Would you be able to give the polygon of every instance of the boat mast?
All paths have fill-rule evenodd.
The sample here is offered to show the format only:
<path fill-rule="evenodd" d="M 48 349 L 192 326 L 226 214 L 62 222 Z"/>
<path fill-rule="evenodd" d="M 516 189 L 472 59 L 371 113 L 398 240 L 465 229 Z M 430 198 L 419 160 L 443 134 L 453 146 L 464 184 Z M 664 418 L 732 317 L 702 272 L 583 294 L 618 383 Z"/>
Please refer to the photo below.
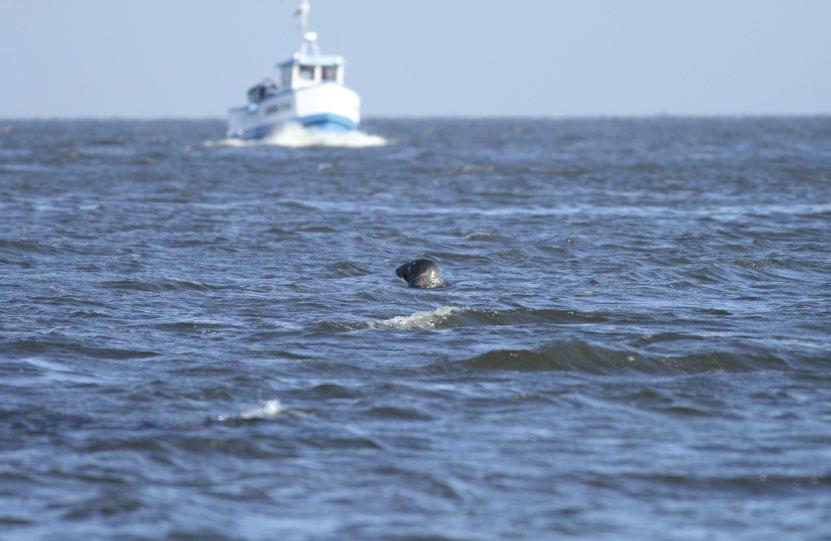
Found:
<path fill-rule="evenodd" d="M 308 30 L 308 20 L 309 12 L 311 8 L 308 0 L 303 0 L 295 12 L 295 16 L 300 17 L 300 28 L 302 39 L 301 54 L 305 56 L 311 51 L 313 55 L 320 55 L 320 51 L 317 39 L 318 37 L 316 33 Z"/>

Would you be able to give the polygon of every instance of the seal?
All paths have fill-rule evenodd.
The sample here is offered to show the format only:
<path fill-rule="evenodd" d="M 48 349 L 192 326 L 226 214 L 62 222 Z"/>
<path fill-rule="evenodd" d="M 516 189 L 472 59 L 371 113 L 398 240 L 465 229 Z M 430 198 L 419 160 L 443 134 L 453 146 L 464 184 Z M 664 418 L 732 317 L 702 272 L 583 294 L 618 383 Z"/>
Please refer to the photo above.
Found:
<path fill-rule="evenodd" d="M 406 281 L 410 288 L 420 288 L 429 289 L 446 287 L 446 283 L 444 280 L 441 270 L 436 262 L 428 259 L 417 259 L 401 266 L 396 269 L 396 275 Z"/>

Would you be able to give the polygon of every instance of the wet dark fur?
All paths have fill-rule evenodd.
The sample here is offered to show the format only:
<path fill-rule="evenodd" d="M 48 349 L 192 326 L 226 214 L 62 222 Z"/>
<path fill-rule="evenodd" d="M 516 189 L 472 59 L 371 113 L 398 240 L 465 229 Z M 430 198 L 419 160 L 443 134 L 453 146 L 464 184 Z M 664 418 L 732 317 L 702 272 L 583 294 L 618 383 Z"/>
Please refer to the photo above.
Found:
<path fill-rule="evenodd" d="M 446 283 L 443 277 L 441 270 L 436 262 L 428 259 L 418 259 L 401 266 L 396 269 L 396 275 L 406 281 L 411 288 L 424 288 L 429 289 L 446 287 Z"/>

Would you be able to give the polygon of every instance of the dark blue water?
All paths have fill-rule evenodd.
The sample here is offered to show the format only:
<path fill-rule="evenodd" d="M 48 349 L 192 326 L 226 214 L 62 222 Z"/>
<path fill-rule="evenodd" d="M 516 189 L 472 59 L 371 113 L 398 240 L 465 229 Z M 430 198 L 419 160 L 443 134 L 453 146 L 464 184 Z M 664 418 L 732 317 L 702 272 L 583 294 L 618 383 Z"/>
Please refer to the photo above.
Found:
<path fill-rule="evenodd" d="M 9 540 L 170 539 L 193 540 L 479 540 L 520 539 L 645 540 L 831 540 L 831 118 L 782 119 L 518 120 L 386 120 L 366 123 L 366 131 L 388 139 L 384 146 L 364 146 L 370 139 L 347 140 L 354 148 L 227 144 L 221 122 L 0 122 L 0 538 Z M 408 289 L 394 274 L 395 267 L 418 256 L 438 259 L 451 287 L 430 291 Z"/>

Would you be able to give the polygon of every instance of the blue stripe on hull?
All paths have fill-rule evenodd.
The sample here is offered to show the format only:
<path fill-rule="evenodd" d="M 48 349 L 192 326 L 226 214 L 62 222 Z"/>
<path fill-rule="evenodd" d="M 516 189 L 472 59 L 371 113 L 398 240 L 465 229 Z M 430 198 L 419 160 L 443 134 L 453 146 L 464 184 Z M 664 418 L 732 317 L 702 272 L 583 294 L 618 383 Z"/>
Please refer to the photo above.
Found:
<path fill-rule="evenodd" d="M 245 140 L 262 139 L 280 130 L 285 124 L 293 122 L 301 125 L 305 128 L 320 131 L 336 133 L 343 133 L 357 129 L 358 125 L 354 122 L 347 118 L 337 115 L 325 113 L 325 114 L 312 115 L 298 118 L 293 121 L 267 124 L 245 130 L 240 133 L 236 133 L 231 137 Z"/>
<path fill-rule="evenodd" d="M 339 132 L 345 132 L 357 129 L 357 124 L 347 118 L 337 115 L 326 113 L 299 118 L 298 122 L 305 127 L 324 131 Z"/>

